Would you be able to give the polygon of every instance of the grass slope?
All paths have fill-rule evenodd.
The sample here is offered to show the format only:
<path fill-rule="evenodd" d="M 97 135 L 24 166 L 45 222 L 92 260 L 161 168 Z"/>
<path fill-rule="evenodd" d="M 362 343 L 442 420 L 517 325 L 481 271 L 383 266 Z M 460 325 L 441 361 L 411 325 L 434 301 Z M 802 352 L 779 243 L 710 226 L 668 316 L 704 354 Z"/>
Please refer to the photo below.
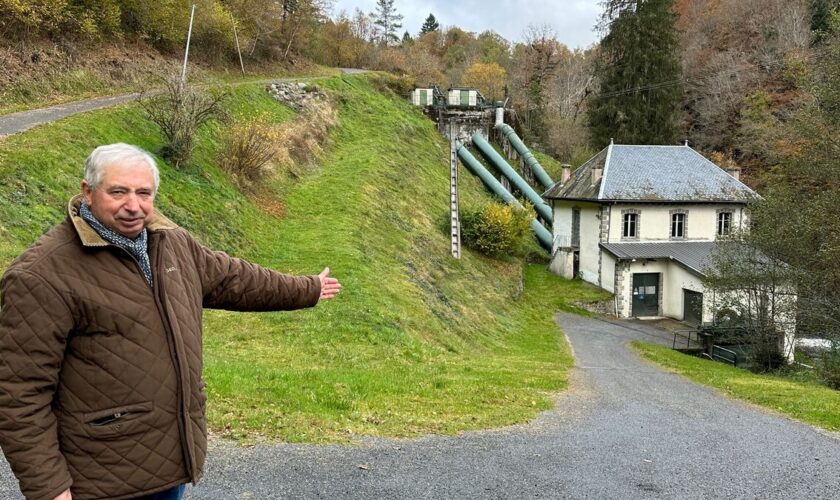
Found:
<path fill-rule="evenodd" d="M 207 311 L 205 318 L 205 377 L 208 381 L 210 426 L 218 433 L 247 441 L 263 437 L 306 442 L 341 442 L 357 435 L 410 436 L 434 432 L 445 433 L 523 422 L 551 405 L 551 394 L 564 386 L 571 359 L 568 346 L 553 323 L 552 312 L 571 303 L 603 298 L 598 289 L 552 276 L 540 265 L 523 266 L 520 261 L 493 261 L 467 251 L 461 261 L 450 258 L 448 238 L 433 225 L 448 206 L 448 146 L 422 114 L 403 101 L 376 91 L 367 77 L 343 77 L 323 82 L 340 108 L 340 125 L 333 130 L 328 152 L 297 182 L 276 181 L 267 191 L 282 196 L 283 218 L 277 217 L 235 189 L 213 162 L 222 126 L 216 125 L 203 132 L 192 168 L 177 172 L 161 161 L 162 184 L 157 207 L 208 244 L 286 272 L 312 274 L 329 265 L 346 287 L 339 299 L 302 312 L 250 314 Z M 77 191 L 82 160 L 95 145 L 118 141 L 132 142 L 153 151 L 163 142 L 155 129 L 131 105 L 74 117 L 0 141 L 0 266 L 4 266 L 39 234 L 61 218 L 66 199 Z M 267 112 L 280 121 L 293 116 L 255 85 L 237 87 L 230 106 L 235 117 Z M 475 179 L 462 175 L 462 205 L 486 202 L 487 196 Z"/>
<path fill-rule="evenodd" d="M 815 382 L 799 382 L 780 376 L 757 374 L 720 363 L 691 356 L 663 347 L 635 341 L 632 346 L 647 359 L 664 367 L 681 374 L 696 382 L 713 387 L 734 398 L 745 400 L 830 431 L 840 431 L 840 392 L 828 388 Z"/>

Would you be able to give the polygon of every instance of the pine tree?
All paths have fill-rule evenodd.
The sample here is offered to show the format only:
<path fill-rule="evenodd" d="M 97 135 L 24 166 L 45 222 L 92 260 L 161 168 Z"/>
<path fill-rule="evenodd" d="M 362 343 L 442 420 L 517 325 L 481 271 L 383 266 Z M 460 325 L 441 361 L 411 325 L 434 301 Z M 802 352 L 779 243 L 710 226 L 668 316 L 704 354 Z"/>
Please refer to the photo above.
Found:
<path fill-rule="evenodd" d="M 420 33 L 421 35 L 424 34 L 439 30 L 440 27 L 434 15 L 430 13 L 421 28 Z"/>
<path fill-rule="evenodd" d="M 600 91 L 593 96 L 590 102 L 588 121 L 594 147 L 604 147 L 611 139 L 624 144 L 672 144 L 678 137 L 678 118 L 682 92 L 678 42 L 675 27 L 676 15 L 672 12 L 673 0 L 607 0 L 601 22 L 609 29 L 600 44 L 600 58 L 594 71 L 600 83 Z"/>
<path fill-rule="evenodd" d="M 821 42 L 829 29 L 831 12 L 840 10 L 840 1 L 836 0 L 810 0 L 809 6 L 810 14 L 810 26 L 815 44 Z"/>
<path fill-rule="evenodd" d="M 374 23 L 378 28 L 378 40 L 381 44 L 385 45 L 399 41 L 400 39 L 397 34 L 398 30 L 402 28 L 401 22 L 404 16 L 397 13 L 394 4 L 394 0 L 377 0 L 376 11 L 373 13 Z"/>

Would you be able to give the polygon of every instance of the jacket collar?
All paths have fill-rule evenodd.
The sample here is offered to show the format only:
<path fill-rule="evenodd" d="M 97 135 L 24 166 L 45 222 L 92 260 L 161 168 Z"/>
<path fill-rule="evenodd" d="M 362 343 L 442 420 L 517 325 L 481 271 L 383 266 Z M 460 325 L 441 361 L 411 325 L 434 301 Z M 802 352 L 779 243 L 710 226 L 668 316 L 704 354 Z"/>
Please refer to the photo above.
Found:
<path fill-rule="evenodd" d="M 68 206 L 68 215 L 84 246 L 99 247 L 111 245 L 106 241 L 79 215 L 79 208 L 84 195 L 79 194 L 70 199 Z M 170 230 L 178 228 L 176 224 L 155 209 L 151 218 L 146 227 L 150 232 L 166 230 Z"/>

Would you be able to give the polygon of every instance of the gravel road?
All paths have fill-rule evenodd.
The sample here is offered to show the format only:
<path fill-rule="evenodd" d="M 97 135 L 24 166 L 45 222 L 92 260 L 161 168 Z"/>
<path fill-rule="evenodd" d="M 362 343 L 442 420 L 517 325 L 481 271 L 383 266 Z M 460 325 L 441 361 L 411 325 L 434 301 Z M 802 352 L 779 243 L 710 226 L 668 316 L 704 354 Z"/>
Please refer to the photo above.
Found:
<path fill-rule="evenodd" d="M 807 426 L 723 397 L 710 390 L 644 363 L 626 345 L 633 338 L 669 345 L 668 334 L 639 322 L 613 322 L 562 314 L 556 320 L 573 345 L 577 362 L 568 390 L 558 395 L 556 409 L 542 413 L 533 423 L 492 431 L 470 432 L 454 437 L 430 437 L 413 440 L 366 439 L 355 446 L 276 445 L 241 448 L 219 441 L 213 441 L 204 480 L 188 494 L 194 499 L 342 498 L 785 498 L 836 498 L 840 489 L 840 439 Z M 11 499 L 15 484 L 4 463 L 0 473 L 0 496 Z"/>

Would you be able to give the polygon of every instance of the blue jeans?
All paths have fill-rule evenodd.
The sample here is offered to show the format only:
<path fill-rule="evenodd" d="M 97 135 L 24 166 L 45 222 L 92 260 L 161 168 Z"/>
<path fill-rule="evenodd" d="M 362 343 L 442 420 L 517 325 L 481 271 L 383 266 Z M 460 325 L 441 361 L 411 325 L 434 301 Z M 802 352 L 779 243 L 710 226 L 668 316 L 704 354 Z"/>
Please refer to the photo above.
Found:
<path fill-rule="evenodd" d="M 139 497 L 133 500 L 180 500 L 185 492 L 186 487 L 185 483 L 172 488 L 150 495 Z"/>

